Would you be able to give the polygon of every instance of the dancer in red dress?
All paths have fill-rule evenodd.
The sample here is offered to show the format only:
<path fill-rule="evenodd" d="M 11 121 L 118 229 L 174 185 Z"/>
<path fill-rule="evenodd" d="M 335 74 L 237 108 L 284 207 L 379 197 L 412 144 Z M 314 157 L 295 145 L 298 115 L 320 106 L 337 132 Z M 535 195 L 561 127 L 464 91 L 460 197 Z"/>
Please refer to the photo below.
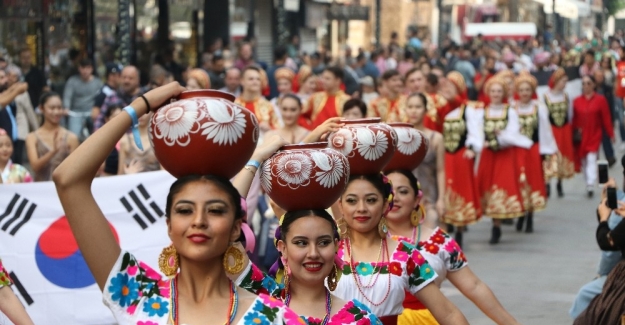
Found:
<path fill-rule="evenodd" d="M 548 109 L 534 98 L 537 86 L 537 79 L 528 73 L 521 73 L 515 80 L 515 88 L 518 99 L 514 105 L 519 118 L 522 134 L 532 140 L 533 145 L 528 149 L 517 147 L 518 160 L 520 164 L 521 190 L 526 215 L 519 218 L 517 225 L 517 231 L 521 231 L 525 221 L 526 225 L 525 233 L 533 233 L 533 212 L 543 210 L 546 206 L 546 194 L 541 155 L 551 155 L 557 153 L 557 146 L 551 130 Z"/>
<path fill-rule="evenodd" d="M 564 69 L 560 68 L 552 74 L 549 80 L 549 85 L 550 91 L 544 95 L 544 100 L 549 112 L 549 118 L 552 130 L 558 149 L 558 154 L 549 156 L 545 161 L 544 168 L 547 194 L 549 197 L 550 187 L 549 182 L 551 178 L 557 178 L 557 191 L 559 197 L 563 197 L 562 180 L 572 178 L 575 174 L 573 142 L 573 137 L 571 121 L 573 116 L 572 107 L 572 102 L 564 90 L 568 81 L 568 78 Z"/>
<path fill-rule="evenodd" d="M 596 164 L 599 148 L 605 130 L 614 143 L 614 135 L 611 117 L 607 101 L 604 96 L 596 93 L 595 89 L 596 83 L 593 77 L 585 75 L 582 79 L 582 95 L 576 98 L 573 103 L 573 121 L 574 137 L 580 140 L 575 146 L 576 171 L 580 171 L 583 167 L 587 193 L 589 198 L 593 197 L 594 193 L 594 187 L 597 180 L 597 169 Z"/>
<path fill-rule="evenodd" d="M 485 91 L 489 96 L 490 104 L 483 109 L 483 127 L 485 140 L 477 173 L 478 187 L 481 198 L 483 213 L 494 219 L 490 244 L 498 244 L 501 236 L 501 220 L 518 217 L 524 214 L 523 200 L 520 189 L 521 185 L 519 171 L 519 163 L 515 147 L 530 148 L 533 144 L 531 140 L 520 133 L 519 119 L 515 109 L 502 102 L 507 98 L 506 85 L 504 79 L 495 77 L 490 79 L 485 86 Z"/>
<path fill-rule="evenodd" d="M 342 116 L 342 112 L 343 106 L 350 96 L 344 93 L 340 88 L 343 78 L 343 70 L 337 67 L 327 67 L 322 74 L 321 78 L 324 86 L 324 91 L 315 93 L 311 95 L 302 113 L 300 120 L 300 125 L 310 130 L 314 130 L 318 126 L 324 123 L 327 119 Z"/>

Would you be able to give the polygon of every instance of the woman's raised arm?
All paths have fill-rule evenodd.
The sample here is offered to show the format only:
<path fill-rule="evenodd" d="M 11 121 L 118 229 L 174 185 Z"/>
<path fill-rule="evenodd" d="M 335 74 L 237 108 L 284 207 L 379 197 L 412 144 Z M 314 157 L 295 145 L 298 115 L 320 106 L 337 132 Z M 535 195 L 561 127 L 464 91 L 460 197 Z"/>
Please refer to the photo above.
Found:
<path fill-rule="evenodd" d="M 120 253 L 120 248 L 111 230 L 105 217 L 96 202 L 91 191 L 91 184 L 99 168 L 113 149 L 117 142 L 125 133 L 131 125 L 131 117 L 127 112 L 118 115 L 92 135 L 67 158 L 61 164 L 53 173 L 53 177 L 59 197 L 69 223 L 78 245 L 98 285 L 102 289 L 111 270 Z M 150 106 L 157 108 L 186 89 L 174 82 L 152 90 L 144 95 Z M 143 98 L 138 98 L 129 105 L 134 108 L 137 118 L 147 113 L 148 108 Z"/>

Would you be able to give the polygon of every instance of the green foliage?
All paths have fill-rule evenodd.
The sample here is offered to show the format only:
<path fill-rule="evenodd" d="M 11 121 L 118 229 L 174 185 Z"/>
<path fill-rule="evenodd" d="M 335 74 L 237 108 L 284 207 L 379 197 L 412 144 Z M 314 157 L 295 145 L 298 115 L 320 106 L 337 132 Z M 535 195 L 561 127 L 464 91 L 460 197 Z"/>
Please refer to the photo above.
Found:
<path fill-rule="evenodd" d="M 625 9 L 625 0 L 603 0 L 609 16 L 613 16 L 617 14 L 620 10 Z"/>

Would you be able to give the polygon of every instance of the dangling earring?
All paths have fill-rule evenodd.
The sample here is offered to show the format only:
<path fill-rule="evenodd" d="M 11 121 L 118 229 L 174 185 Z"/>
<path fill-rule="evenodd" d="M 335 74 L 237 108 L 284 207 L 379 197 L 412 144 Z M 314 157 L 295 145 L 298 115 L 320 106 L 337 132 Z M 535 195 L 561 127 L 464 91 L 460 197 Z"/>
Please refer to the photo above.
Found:
<path fill-rule="evenodd" d="M 244 268 L 244 256 L 242 252 L 236 247 L 231 243 L 224 255 L 223 260 L 223 266 L 228 274 L 238 274 L 242 272 Z M 233 265 L 231 264 L 231 260 L 233 261 Z"/>
<path fill-rule="evenodd" d="M 177 273 L 179 266 L 179 260 L 178 255 L 174 246 L 171 244 L 164 248 L 159 256 L 159 268 L 163 274 L 169 277 L 173 276 Z"/>
<path fill-rule="evenodd" d="M 410 219 L 411 220 L 411 224 L 415 227 L 420 226 L 418 225 L 422 223 L 421 222 L 423 215 L 423 211 L 421 205 L 418 205 L 416 209 L 412 211 Z"/>
<path fill-rule="evenodd" d="M 388 231 L 386 223 L 386 218 L 384 217 L 382 217 L 378 225 L 378 230 L 381 237 L 382 238 L 386 238 L 387 236 Z"/>
<path fill-rule="evenodd" d="M 284 272 L 284 284 L 283 299 L 287 299 L 286 298 L 290 293 L 290 274 L 291 272 L 288 266 L 288 264 L 284 264 L 285 269 Z"/>
<path fill-rule="evenodd" d="M 337 226 L 339 231 L 339 235 L 341 239 L 343 239 L 347 237 L 347 225 L 345 220 L 342 216 L 337 222 Z"/>
<path fill-rule="evenodd" d="M 333 269 L 330 273 L 327 278 L 327 284 L 330 291 L 334 291 L 336 288 L 338 284 L 338 269 L 336 264 L 333 265 Z"/>

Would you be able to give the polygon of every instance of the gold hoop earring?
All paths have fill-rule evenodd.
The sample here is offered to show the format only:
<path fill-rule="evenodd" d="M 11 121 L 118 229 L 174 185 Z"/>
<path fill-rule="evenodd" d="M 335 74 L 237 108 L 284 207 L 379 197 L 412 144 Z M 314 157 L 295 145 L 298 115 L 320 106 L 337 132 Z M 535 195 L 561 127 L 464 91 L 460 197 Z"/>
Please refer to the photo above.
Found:
<path fill-rule="evenodd" d="M 378 228 L 379 234 L 381 237 L 382 238 L 386 238 L 388 233 L 388 229 L 386 223 L 386 218 L 384 217 L 382 217 L 378 225 Z"/>
<path fill-rule="evenodd" d="M 338 284 L 338 269 L 336 264 L 333 265 L 333 269 L 330 273 L 327 278 L 327 284 L 330 291 L 334 291 L 336 288 Z"/>
<path fill-rule="evenodd" d="M 159 256 L 158 265 L 159 263 L 159 268 L 163 274 L 169 277 L 173 276 L 177 273 L 179 266 L 179 258 L 176 250 L 172 243 L 170 245 L 164 248 Z"/>
<path fill-rule="evenodd" d="M 339 236 L 342 240 L 343 239 L 347 237 L 347 233 L 348 231 L 346 222 L 344 218 L 342 217 L 337 221 L 337 225 L 339 232 Z"/>
<path fill-rule="evenodd" d="M 224 254 L 223 261 L 223 266 L 225 270 L 228 274 L 238 274 L 242 272 L 244 268 L 244 256 L 242 252 L 238 248 L 231 244 L 230 245 Z M 230 264 L 232 260 L 233 264 Z"/>
<path fill-rule="evenodd" d="M 414 227 L 418 227 L 421 222 L 421 220 L 423 216 L 423 211 L 421 206 L 419 205 L 415 211 L 414 209 L 411 213 L 411 218 L 410 216 L 411 223 Z"/>

